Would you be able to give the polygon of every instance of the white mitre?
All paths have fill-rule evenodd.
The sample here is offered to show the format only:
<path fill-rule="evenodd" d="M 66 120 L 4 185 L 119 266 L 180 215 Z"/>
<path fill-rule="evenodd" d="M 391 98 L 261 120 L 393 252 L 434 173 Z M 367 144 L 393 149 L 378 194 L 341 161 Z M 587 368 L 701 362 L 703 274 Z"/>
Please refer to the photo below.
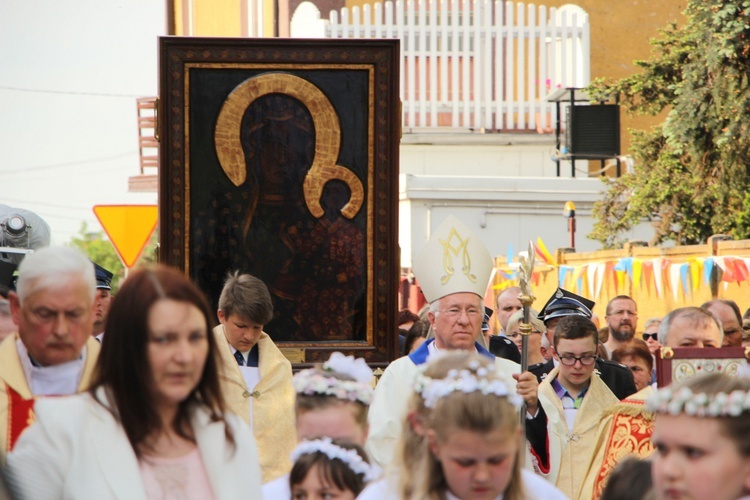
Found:
<path fill-rule="evenodd" d="M 447 295 L 463 292 L 470 292 L 484 298 L 493 268 L 493 260 L 481 239 L 470 229 L 455 217 L 451 215 L 446 218 L 437 229 L 433 231 L 428 242 L 415 259 L 413 265 L 413 271 L 426 298 L 429 303 Z"/>

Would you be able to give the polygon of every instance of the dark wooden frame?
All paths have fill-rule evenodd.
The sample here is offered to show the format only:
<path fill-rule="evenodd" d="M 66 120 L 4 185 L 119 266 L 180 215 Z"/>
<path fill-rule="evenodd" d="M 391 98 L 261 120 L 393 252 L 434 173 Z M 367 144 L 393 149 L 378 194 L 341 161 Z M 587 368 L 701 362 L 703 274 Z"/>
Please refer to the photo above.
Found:
<path fill-rule="evenodd" d="M 683 348 L 668 348 L 662 347 L 658 352 L 656 359 L 657 379 L 657 384 L 660 388 L 671 384 L 673 376 L 674 370 L 678 368 L 681 363 L 686 363 L 686 360 L 717 360 L 722 359 L 743 362 L 747 363 L 750 358 L 750 348 L 742 347 L 702 348 L 685 347 Z M 718 370 L 725 370 L 727 366 L 720 366 Z"/>
<path fill-rule="evenodd" d="M 206 167 L 196 161 L 191 164 L 191 138 L 197 143 L 190 130 L 190 107 L 201 103 L 191 102 L 190 77 L 193 68 L 246 71 L 293 72 L 298 75 L 317 69 L 348 71 L 352 67 L 369 73 L 369 133 L 367 179 L 361 179 L 365 195 L 362 207 L 366 212 L 367 257 L 366 339 L 335 341 L 321 340 L 276 342 L 297 369 L 325 359 L 335 350 L 365 358 L 372 366 L 384 366 L 396 357 L 397 347 L 396 317 L 398 284 L 398 180 L 400 125 L 401 121 L 398 91 L 399 85 L 399 46 L 397 40 L 317 40 L 163 37 L 159 40 L 160 62 L 160 94 L 158 107 L 159 169 L 160 262 L 179 268 L 195 279 L 191 263 L 191 253 L 198 243 L 191 229 L 191 217 L 199 224 L 195 215 L 199 209 L 191 205 L 191 170 Z M 219 300 L 215 293 L 208 293 L 214 304 Z"/>

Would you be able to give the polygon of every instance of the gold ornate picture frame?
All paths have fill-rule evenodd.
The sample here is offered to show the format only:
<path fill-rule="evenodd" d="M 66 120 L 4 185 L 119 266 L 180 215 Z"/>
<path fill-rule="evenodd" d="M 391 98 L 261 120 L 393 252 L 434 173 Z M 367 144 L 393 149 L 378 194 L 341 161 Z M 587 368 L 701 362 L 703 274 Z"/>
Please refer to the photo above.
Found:
<path fill-rule="evenodd" d="M 255 275 L 267 284 L 274 303 L 274 318 L 264 328 L 298 369 L 328 358 L 333 349 L 365 358 L 370 364 L 384 366 L 396 355 L 396 311 L 398 280 L 398 148 L 401 122 L 398 93 L 399 46 L 397 40 L 316 40 L 164 37 L 160 39 L 160 93 L 158 114 L 160 141 L 160 261 L 184 270 L 207 294 L 215 307 L 227 273 L 237 270 Z"/>
<path fill-rule="evenodd" d="M 687 347 L 683 348 L 676 348 L 662 347 L 658 352 L 656 360 L 657 378 L 657 387 L 664 387 L 670 384 L 699 374 L 719 372 L 734 376 L 738 374 L 742 366 L 748 363 L 750 359 L 750 347 L 696 348 Z"/>

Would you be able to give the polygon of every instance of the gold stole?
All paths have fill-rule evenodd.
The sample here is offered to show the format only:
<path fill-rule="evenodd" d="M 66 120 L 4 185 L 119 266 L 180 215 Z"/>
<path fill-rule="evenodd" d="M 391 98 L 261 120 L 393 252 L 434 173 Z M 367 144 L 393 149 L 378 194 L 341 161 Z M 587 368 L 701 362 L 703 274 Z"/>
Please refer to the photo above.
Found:
<path fill-rule="evenodd" d="M 0 466 L 4 463 L 6 454 L 11 451 L 24 430 L 35 422 L 34 404 L 37 398 L 32 395 L 18 355 L 16 344 L 18 338 L 17 334 L 8 336 L 0 345 L 0 381 L 4 384 L 0 391 L 0 427 L 5 429 L 0 435 Z M 91 337 L 86 342 L 87 355 L 78 389 L 79 393 L 88 389 L 93 372 L 100 350 L 100 344 L 95 338 Z"/>
<path fill-rule="evenodd" d="M 609 409 L 605 414 L 605 418 L 600 425 L 595 450 L 588 468 L 588 473 L 580 493 L 580 498 L 586 498 L 599 499 L 611 472 L 620 461 L 629 456 L 633 456 L 640 459 L 645 459 L 650 456 L 654 449 L 651 439 L 654 415 L 645 409 L 645 401 L 653 389 L 647 387 L 637 393 L 623 400 Z"/>
<path fill-rule="evenodd" d="M 582 467 L 589 463 L 591 454 L 594 449 L 598 426 L 606 410 L 619 401 L 595 372 L 592 376 L 590 385 L 581 405 L 577 412 L 572 431 L 569 433 L 561 402 L 551 385 L 551 381 L 558 375 L 559 368 L 555 368 L 539 386 L 539 390 L 552 402 L 560 416 L 557 432 L 558 438 L 563 440 L 562 447 L 562 455 L 556 486 L 570 498 L 578 498 L 578 493 L 586 473 Z"/>
<path fill-rule="evenodd" d="M 223 325 L 218 325 L 214 330 L 222 362 L 221 378 L 223 395 L 228 409 L 249 423 L 250 405 L 248 398 L 253 397 L 253 432 L 257 444 L 263 484 L 290 472 L 292 464 L 289 456 L 296 444 L 295 414 L 294 409 L 295 395 L 292 383 L 292 374 L 291 365 L 267 334 L 263 332 L 258 342 L 259 348 L 259 369 L 260 379 L 255 388 L 250 393 L 224 333 Z"/>

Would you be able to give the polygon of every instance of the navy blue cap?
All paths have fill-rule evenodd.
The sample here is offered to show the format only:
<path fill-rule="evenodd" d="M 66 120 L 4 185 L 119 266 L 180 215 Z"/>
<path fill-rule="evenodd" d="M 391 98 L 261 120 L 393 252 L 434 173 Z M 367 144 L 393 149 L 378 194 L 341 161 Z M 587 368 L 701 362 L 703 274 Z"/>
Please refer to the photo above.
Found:
<path fill-rule="evenodd" d="M 15 278 L 14 274 L 18 266 L 14 263 L 6 261 L 0 259 L 0 286 L 6 287 L 11 290 L 15 290 Z"/>
<path fill-rule="evenodd" d="M 593 315 L 592 310 L 595 305 L 595 302 L 561 288 L 558 288 L 539 313 L 537 318 L 545 322 L 555 318 L 573 315 L 583 316 L 590 319 Z"/>
<path fill-rule="evenodd" d="M 485 306 L 485 310 L 483 322 L 481 327 L 482 331 L 488 331 L 490 330 L 489 323 L 490 318 L 492 315 L 494 311 L 492 308 Z"/>
<path fill-rule="evenodd" d="M 107 270 L 98 264 L 93 263 L 95 268 L 96 288 L 101 289 L 111 290 L 111 282 L 113 275 L 113 273 Z"/>

